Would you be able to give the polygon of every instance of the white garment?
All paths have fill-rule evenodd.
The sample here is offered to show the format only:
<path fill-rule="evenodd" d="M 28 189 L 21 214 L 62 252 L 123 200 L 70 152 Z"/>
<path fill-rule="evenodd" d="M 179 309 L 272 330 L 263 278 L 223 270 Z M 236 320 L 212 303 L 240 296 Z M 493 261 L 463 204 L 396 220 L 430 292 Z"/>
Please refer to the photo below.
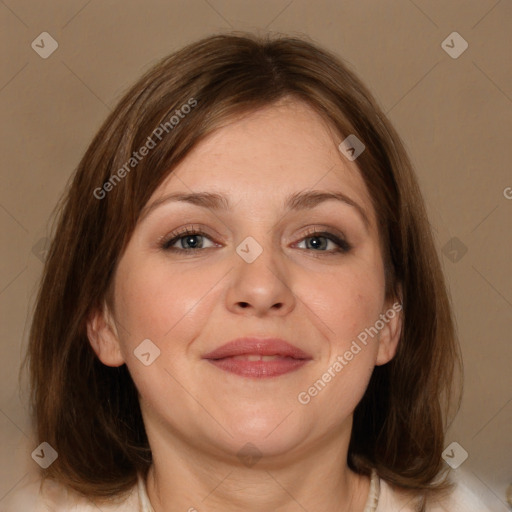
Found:
<path fill-rule="evenodd" d="M 0 512 L 98 512 L 98 508 L 89 500 L 67 489 L 61 484 L 49 480 L 45 482 L 43 494 L 39 492 L 40 481 L 34 474 L 31 478 L 11 492 L 0 503 Z M 364 512 L 415 512 L 412 501 L 400 492 L 394 490 L 388 483 L 377 476 L 376 472 L 372 471 L 369 494 L 365 505 Z M 144 480 L 140 474 L 137 484 L 133 486 L 128 496 L 123 501 L 115 503 L 101 504 L 100 511 L 105 512 L 154 512 L 148 497 Z M 438 504 L 427 506 L 427 512 L 490 512 L 489 509 L 466 499 L 457 486 L 456 490 L 450 498 Z"/>

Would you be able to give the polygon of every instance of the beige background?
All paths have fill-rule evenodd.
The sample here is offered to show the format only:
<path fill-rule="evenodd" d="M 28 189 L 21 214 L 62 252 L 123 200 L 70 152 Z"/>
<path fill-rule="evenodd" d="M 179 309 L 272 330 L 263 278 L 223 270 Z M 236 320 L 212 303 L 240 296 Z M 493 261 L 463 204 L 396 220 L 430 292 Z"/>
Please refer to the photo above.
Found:
<path fill-rule="evenodd" d="M 0 500 L 24 480 L 35 464 L 30 455 L 35 447 L 28 424 L 25 385 L 18 386 L 18 368 L 26 345 L 31 309 L 41 269 L 50 214 L 91 138 L 124 90 L 158 59 L 187 43 L 214 32 L 237 30 L 304 34 L 341 55 L 367 83 L 403 138 L 415 164 L 428 207 L 456 311 L 466 373 L 464 404 L 447 437 L 447 445 L 456 440 L 469 454 L 468 459 L 453 473 L 485 501 L 491 511 L 505 511 L 505 488 L 512 480 L 512 354 L 511 331 L 512 309 L 512 191 L 511 152 L 512 90 L 512 1 L 371 0 L 271 0 L 109 1 L 65 0 L 57 1 L 1 0 L 0 13 L 2 67 L 0 71 L 1 149 L 2 186 L 0 196 L 1 251 L 0 292 L 2 355 L 0 362 Z M 58 41 L 58 49 L 45 60 L 30 45 L 44 31 Z M 454 60 L 441 44 L 455 30 L 469 43 L 467 50 Z M 448 39 L 456 51 L 462 46 Z"/>

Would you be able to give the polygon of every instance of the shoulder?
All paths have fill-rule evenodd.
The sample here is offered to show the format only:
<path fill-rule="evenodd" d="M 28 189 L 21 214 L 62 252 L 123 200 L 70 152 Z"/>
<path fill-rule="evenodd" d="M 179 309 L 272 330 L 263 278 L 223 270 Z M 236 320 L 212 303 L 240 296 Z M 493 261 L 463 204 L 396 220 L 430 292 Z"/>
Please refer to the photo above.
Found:
<path fill-rule="evenodd" d="M 491 512 L 491 510 L 480 501 L 476 495 L 472 494 L 459 478 L 453 480 L 455 486 L 451 492 L 437 498 L 431 498 L 426 505 L 426 512 Z M 414 512 L 418 511 L 419 497 L 411 495 L 411 493 L 391 485 L 384 480 L 380 478 L 380 494 L 377 507 L 375 512 L 389 512 L 399 510 L 402 512 Z"/>
<path fill-rule="evenodd" d="M 59 483 L 52 480 L 45 480 L 43 484 L 37 474 L 28 474 L 0 503 L 0 512 L 67 512 L 71 510 L 75 512 L 98 512 L 98 506 L 88 499 L 78 494 Z M 102 502 L 101 507 L 102 512 L 139 512 L 138 488 L 136 484 L 126 498 L 108 503 Z"/>

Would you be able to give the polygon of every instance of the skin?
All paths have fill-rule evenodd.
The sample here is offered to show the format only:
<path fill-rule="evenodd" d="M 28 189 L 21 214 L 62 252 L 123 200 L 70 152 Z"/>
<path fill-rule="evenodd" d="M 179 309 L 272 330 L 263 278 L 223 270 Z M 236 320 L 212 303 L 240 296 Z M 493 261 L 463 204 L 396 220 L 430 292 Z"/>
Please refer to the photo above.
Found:
<path fill-rule="evenodd" d="M 298 402 L 297 395 L 314 384 L 363 331 L 389 310 L 396 299 L 384 300 L 384 271 L 375 211 L 356 163 L 344 159 L 337 147 L 342 140 L 316 112 L 303 103 L 290 99 L 242 117 L 220 128 L 194 148 L 151 196 L 148 206 L 172 192 L 208 191 L 226 194 L 233 208 L 223 211 L 180 202 L 161 203 L 140 220 L 115 272 L 113 305 L 91 315 L 88 325 L 89 340 L 100 360 L 107 366 L 127 365 L 139 392 L 141 408 L 154 460 L 147 479 L 148 496 L 156 512 L 183 510 L 234 511 L 363 511 L 369 490 L 369 478 L 357 475 L 348 468 L 346 461 L 354 409 L 364 394 L 375 365 L 387 364 L 395 354 L 401 328 L 401 315 L 396 315 L 306 406 Z M 313 359 L 296 371 L 275 378 L 253 379 L 223 372 L 201 356 L 239 336 L 281 337 L 309 353 Z M 295 192 L 311 189 L 342 192 L 362 207 L 368 218 L 368 227 L 355 207 L 329 199 L 311 209 L 283 211 L 285 198 Z M 191 254 L 166 251 L 159 245 L 163 238 L 187 226 L 207 232 L 205 237 L 177 239 L 173 247 L 200 246 Z M 145 367 L 133 353 L 143 339 L 150 339 L 162 352 L 152 364 Z M 343 235 L 353 248 L 347 253 L 335 252 L 336 243 L 308 234 L 311 228 Z M 250 235 L 264 250 L 251 264 L 240 257 L 235 249 Z M 236 455 L 248 442 L 256 446 L 262 457 L 252 466 L 244 464 Z"/>

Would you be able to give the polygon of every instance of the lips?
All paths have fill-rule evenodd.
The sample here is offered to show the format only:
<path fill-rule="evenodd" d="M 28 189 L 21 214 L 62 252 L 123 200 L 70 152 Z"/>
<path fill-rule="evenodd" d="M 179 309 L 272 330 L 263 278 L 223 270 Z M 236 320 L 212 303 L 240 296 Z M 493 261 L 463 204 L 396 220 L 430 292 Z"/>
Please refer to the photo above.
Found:
<path fill-rule="evenodd" d="M 230 357 L 245 356 L 278 356 L 304 360 L 312 359 L 311 355 L 284 340 L 277 338 L 269 338 L 265 339 L 252 337 L 254 338 L 238 338 L 204 355 L 203 358 L 212 360 Z"/>
<path fill-rule="evenodd" d="M 313 358 L 302 350 L 281 339 L 240 338 L 227 343 L 202 357 L 221 370 L 244 377 L 261 378 L 275 377 L 299 369 Z"/>

